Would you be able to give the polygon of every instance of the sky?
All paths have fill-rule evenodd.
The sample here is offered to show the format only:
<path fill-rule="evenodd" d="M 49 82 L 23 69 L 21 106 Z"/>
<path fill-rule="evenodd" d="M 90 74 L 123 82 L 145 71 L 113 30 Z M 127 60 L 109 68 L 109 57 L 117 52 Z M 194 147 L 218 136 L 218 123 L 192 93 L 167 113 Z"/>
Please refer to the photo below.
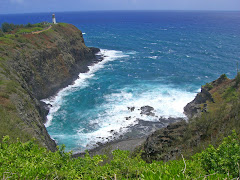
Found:
<path fill-rule="evenodd" d="M 85 11 L 108 10 L 217 10 L 236 11 L 240 11 L 240 0 L 0 0 L 0 14 L 30 13 L 37 12 L 55 12 L 78 11 Z"/>

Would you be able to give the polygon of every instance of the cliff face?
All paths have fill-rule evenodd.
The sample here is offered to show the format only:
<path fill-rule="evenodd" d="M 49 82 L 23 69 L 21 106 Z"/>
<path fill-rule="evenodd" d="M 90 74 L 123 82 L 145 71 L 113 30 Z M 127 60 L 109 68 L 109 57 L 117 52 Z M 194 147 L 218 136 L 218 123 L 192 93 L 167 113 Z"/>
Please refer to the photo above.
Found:
<path fill-rule="evenodd" d="M 10 35 L 0 38 L 0 92 L 0 116 L 2 126 L 0 130 L 0 136 L 9 135 L 14 139 L 18 137 L 24 141 L 31 139 L 32 137 L 36 138 L 39 143 L 51 150 L 55 150 L 56 146 L 55 142 L 49 136 L 43 123 L 47 112 L 41 104 L 40 100 L 48 97 L 56 93 L 59 89 L 64 87 L 73 81 L 77 77 L 79 73 L 88 71 L 88 65 L 98 61 L 95 55 L 100 49 L 94 48 L 89 48 L 85 46 L 81 31 L 71 24 L 59 24 L 54 26 L 50 29 L 38 34 Z"/>

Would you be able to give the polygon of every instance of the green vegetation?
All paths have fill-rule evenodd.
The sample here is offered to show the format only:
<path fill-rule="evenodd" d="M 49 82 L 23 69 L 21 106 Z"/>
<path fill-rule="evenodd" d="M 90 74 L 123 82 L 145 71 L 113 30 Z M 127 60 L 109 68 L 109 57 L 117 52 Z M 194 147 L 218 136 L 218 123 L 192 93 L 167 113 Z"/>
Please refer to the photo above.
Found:
<path fill-rule="evenodd" d="M 213 87 L 213 85 L 209 83 L 206 83 L 203 87 L 207 89 L 207 90 L 211 90 Z"/>
<path fill-rule="evenodd" d="M 210 173 L 215 172 L 226 174 L 230 174 L 234 177 L 238 177 L 240 172 L 239 173 L 240 167 L 239 168 L 240 158 L 240 140 L 235 131 L 233 131 L 232 135 L 225 138 L 223 142 L 218 148 L 214 148 L 212 145 L 204 151 L 201 153 L 196 155 L 196 158 L 200 161 L 203 168 Z"/>
<path fill-rule="evenodd" d="M 237 93 L 236 88 L 235 88 L 231 86 L 232 87 L 227 88 L 223 94 L 223 98 L 227 101 L 225 102 L 229 102 L 233 101 L 238 98 L 238 94 Z"/>
<path fill-rule="evenodd" d="M 9 80 L 4 79 L 1 77 L 0 84 L 0 117 L 1 121 L 0 132 L 0 137 L 2 137 L 7 134 L 12 137 L 17 137 L 21 138 L 22 141 L 26 141 L 30 138 L 26 131 L 23 132 L 19 126 L 22 122 L 22 120 L 20 119 L 15 105 L 11 99 L 11 95 L 14 94 L 18 93 L 20 85 L 16 82 Z"/>
<path fill-rule="evenodd" d="M 222 74 L 220 77 L 220 79 L 227 79 L 227 75 L 226 74 Z"/>
<path fill-rule="evenodd" d="M 40 30 L 48 26 L 49 23 L 44 22 L 42 23 L 32 24 L 28 23 L 27 25 L 20 24 L 22 25 L 16 25 L 11 23 L 11 24 L 4 22 L 6 23 L 3 23 L 1 27 L 2 31 L 2 32 L 7 33 L 14 32 L 12 31 L 17 31 L 22 30 L 18 33 L 24 33 L 22 32 L 28 33 L 26 32 L 31 32 L 35 29 L 36 30 L 40 29 Z M 23 31 L 24 29 L 28 31 Z"/>
<path fill-rule="evenodd" d="M 153 162 L 149 164 L 142 160 L 139 156 L 131 157 L 128 151 L 116 150 L 112 152 L 113 158 L 106 161 L 108 157 L 103 155 L 101 156 L 97 155 L 91 158 L 87 152 L 84 158 L 71 158 L 71 153 L 64 152 L 64 145 L 55 152 L 49 152 L 44 148 L 40 148 L 33 140 L 26 143 L 17 142 L 13 143 L 9 143 L 9 137 L 5 136 L 0 146 L 0 177 L 4 179 L 83 179 L 163 179 L 230 179 L 235 178 L 239 176 L 240 151 L 240 142 L 238 137 L 234 131 L 232 135 L 224 139 L 223 143 L 217 148 L 211 146 L 201 153 L 196 155 L 190 160 L 185 160 L 183 156 L 181 160 L 176 160 L 165 163 L 161 162 Z"/>
<path fill-rule="evenodd" d="M 65 23 L 59 23 L 57 24 L 65 27 L 69 24 Z"/>
<path fill-rule="evenodd" d="M 33 27 L 31 28 L 22 28 L 17 30 L 16 33 L 17 34 L 32 33 L 30 32 L 40 31 L 44 29 L 45 28 L 39 27 Z"/>

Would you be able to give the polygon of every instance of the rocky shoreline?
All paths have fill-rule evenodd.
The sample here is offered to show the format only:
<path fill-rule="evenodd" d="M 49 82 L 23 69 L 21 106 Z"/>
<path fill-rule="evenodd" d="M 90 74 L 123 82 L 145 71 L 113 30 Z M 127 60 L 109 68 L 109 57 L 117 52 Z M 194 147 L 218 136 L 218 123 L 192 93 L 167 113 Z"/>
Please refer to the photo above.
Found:
<path fill-rule="evenodd" d="M 118 138 L 111 140 L 105 143 L 98 143 L 98 147 L 88 150 L 90 156 L 96 155 L 109 154 L 113 151 L 117 149 L 123 150 L 127 150 L 131 152 L 140 152 L 142 149 L 142 158 L 149 162 L 153 160 L 161 160 L 166 161 L 170 160 L 175 159 L 184 151 L 183 147 L 183 142 L 185 137 L 188 130 L 188 124 L 186 119 L 180 118 L 164 118 L 155 116 L 153 107 L 147 105 L 140 108 L 141 111 L 140 114 L 155 117 L 157 121 L 147 121 L 143 119 L 138 119 L 138 123 L 130 127 L 128 127 L 129 131 L 122 135 Z M 199 116 L 201 112 L 207 111 L 207 101 L 214 102 L 212 96 L 209 91 L 206 87 L 202 87 L 201 92 L 197 94 L 193 101 L 187 104 L 184 108 L 184 114 L 189 118 L 195 117 Z M 77 153 L 72 155 L 75 157 L 83 157 L 86 153 Z M 130 112 L 135 110 L 135 107 L 127 107 Z M 201 135 L 195 137 L 194 141 L 198 142 Z M 132 117 L 129 116 L 125 118 L 127 120 Z M 201 108 L 201 104 L 205 104 L 205 106 Z"/>
<path fill-rule="evenodd" d="M 110 153 L 116 149 L 125 150 L 132 152 L 138 147 L 142 145 L 151 134 L 160 129 L 166 127 L 170 124 L 181 121 L 185 121 L 184 120 L 183 118 L 167 118 L 159 117 L 155 116 L 153 107 L 147 105 L 140 108 L 141 112 L 139 113 L 143 115 L 155 117 L 157 119 L 154 121 L 149 121 L 142 119 L 136 119 L 137 123 L 133 125 L 127 127 L 128 131 L 120 135 L 113 131 L 112 133 L 114 137 L 114 138 L 110 139 L 105 143 L 98 142 L 96 147 L 92 149 L 87 150 L 91 156 L 96 155 L 104 154 L 106 153 Z M 85 152 L 81 153 L 75 153 L 74 152 L 73 157 L 81 157 L 85 155 Z M 133 111 L 137 108 L 133 107 L 127 107 L 129 111 Z M 126 120 L 133 117 L 130 116 L 125 118 L 127 119 Z"/>

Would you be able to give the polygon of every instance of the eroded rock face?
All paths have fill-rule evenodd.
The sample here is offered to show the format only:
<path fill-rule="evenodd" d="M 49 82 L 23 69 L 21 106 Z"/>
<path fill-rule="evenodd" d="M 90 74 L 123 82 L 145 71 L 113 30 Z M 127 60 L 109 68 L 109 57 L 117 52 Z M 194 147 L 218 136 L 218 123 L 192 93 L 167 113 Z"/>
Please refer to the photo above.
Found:
<path fill-rule="evenodd" d="M 143 151 L 142 156 L 146 161 L 150 162 L 153 160 L 161 160 L 166 161 L 174 159 L 177 157 L 179 157 L 182 152 L 186 152 L 187 147 L 190 153 L 192 148 L 197 147 L 203 141 L 208 139 L 204 128 L 198 126 L 198 118 L 194 118 L 201 116 L 202 113 L 208 112 L 208 107 L 209 103 L 216 103 L 213 98 L 211 93 L 218 91 L 221 93 L 224 93 L 226 88 L 225 89 L 226 84 L 228 88 L 232 81 L 227 78 L 226 75 L 221 75 L 218 79 L 214 81 L 203 86 L 200 93 L 198 93 L 194 100 L 186 105 L 184 109 L 184 113 L 188 116 L 187 117 L 192 119 L 192 121 L 186 122 L 184 121 L 176 122 L 167 126 L 167 127 L 156 131 L 148 137 L 142 147 L 141 147 Z M 201 121 L 199 125 L 202 123 Z"/>
<path fill-rule="evenodd" d="M 142 155 L 143 159 L 144 159 L 149 162 L 153 160 L 161 160 L 166 161 L 174 159 L 181 153 L 181 148 L 180 148 L 176 146 L 178 142 L 180 142 L 183 137 L 183 135 L 186 130 L 186 125 L 187 125 L 185 121 L 181 121 L 176 123 L 168 125 L 166 128 L 163 128 L 156 131 L 148 137 L 143 146 L 144 153 Z"/>
<path fill-rule="evenodd" d="M 202 87 L 200 93 L 198 93 L 194 100 L 187 104 L 184 108 L 184 113 L 188 116 L 186 117 L 191 118 L 196 117 L 200 115 L 202 111 L 206 111 L 207 106 L 208 105 L 203 103 L 206 103 L 208 101 L 210 102 L 214 102 L 214 100 L 211 94 L 210 93 L 206 88 Z M 204 105 L 202 109 L 201 107 L 201 103 L 202 104 L 204 104 Z"/>
<path fill-rule="evenodd" d="M 41 100 L 55 94 L 58 90 L 73 82 L 77 78 L 79 73 L 88 71 L 88 66 L 101 60 L 96 57 L 95 53 L 99 52 L 99 48 L 89 48 L 85 46 L 82 32 L 72 25 L 68 24 L 59 24 L 54 26 L 49 30 L 39 34 L 27 34 L 18 36 L 9 43 L 0 42 L 0 57 L 5 60 L 0 62 L 0 78 L 7 82 L 6 84 L 13 84 L 10 90 L 0 84 L 0 92 L 8 93 L 8 98 L 4 97 L 9 103 L 15 106 L 11 112 L 16 120 L 9 125 L 4 133 L 0 133 L 1 136 L 6 135 L 11 131 L 21 132 L 26 135 L 24 140 L 29 140 L 35 137 L 41 145 L 53 151 L 56 150 L 56 144 L 50 137 L 44 125 L 45 119 L 48 112 L 44 107 L 44 104 L 39 101 Z M 4 108 L 5 111 L 10 111 L 6 105 L 7 104 L 0 103 L 1 108 Z M 0 118 L 3 121 L 7 121 L 7 118 Z M 17 133 L 13 138 L 13 139 L 19 137 Z"/>
<path fill-rule="evenodd" d="M 79 73 L 83 73 L 89 71 L 88 66 L 95 62 L 96 62 L 96 58 L 95 53 L 101 51 L 97 48 L 89 48 L 85 46 L 83 38 L 81 31 L 74 26 L 70 25 L 64 26 L 56 25 L 51 28 L 55 31 L 44 34 L 34 35 L 29 35 L 26 37 L 31 43 L 31 48 L 26 43 L 20 50 L 15 52 L 11 54 L 11 61 L 9 61 L 9 68 L 11 68 L 23 78 L 33 94 L 37 99 L 43 99 L 55 94 L 59 89 L 65 87 L 78 77 Z M 37 42 L 41 40 L 44 41 L 36 47 L 35 43 L 39 43 Z"/>

